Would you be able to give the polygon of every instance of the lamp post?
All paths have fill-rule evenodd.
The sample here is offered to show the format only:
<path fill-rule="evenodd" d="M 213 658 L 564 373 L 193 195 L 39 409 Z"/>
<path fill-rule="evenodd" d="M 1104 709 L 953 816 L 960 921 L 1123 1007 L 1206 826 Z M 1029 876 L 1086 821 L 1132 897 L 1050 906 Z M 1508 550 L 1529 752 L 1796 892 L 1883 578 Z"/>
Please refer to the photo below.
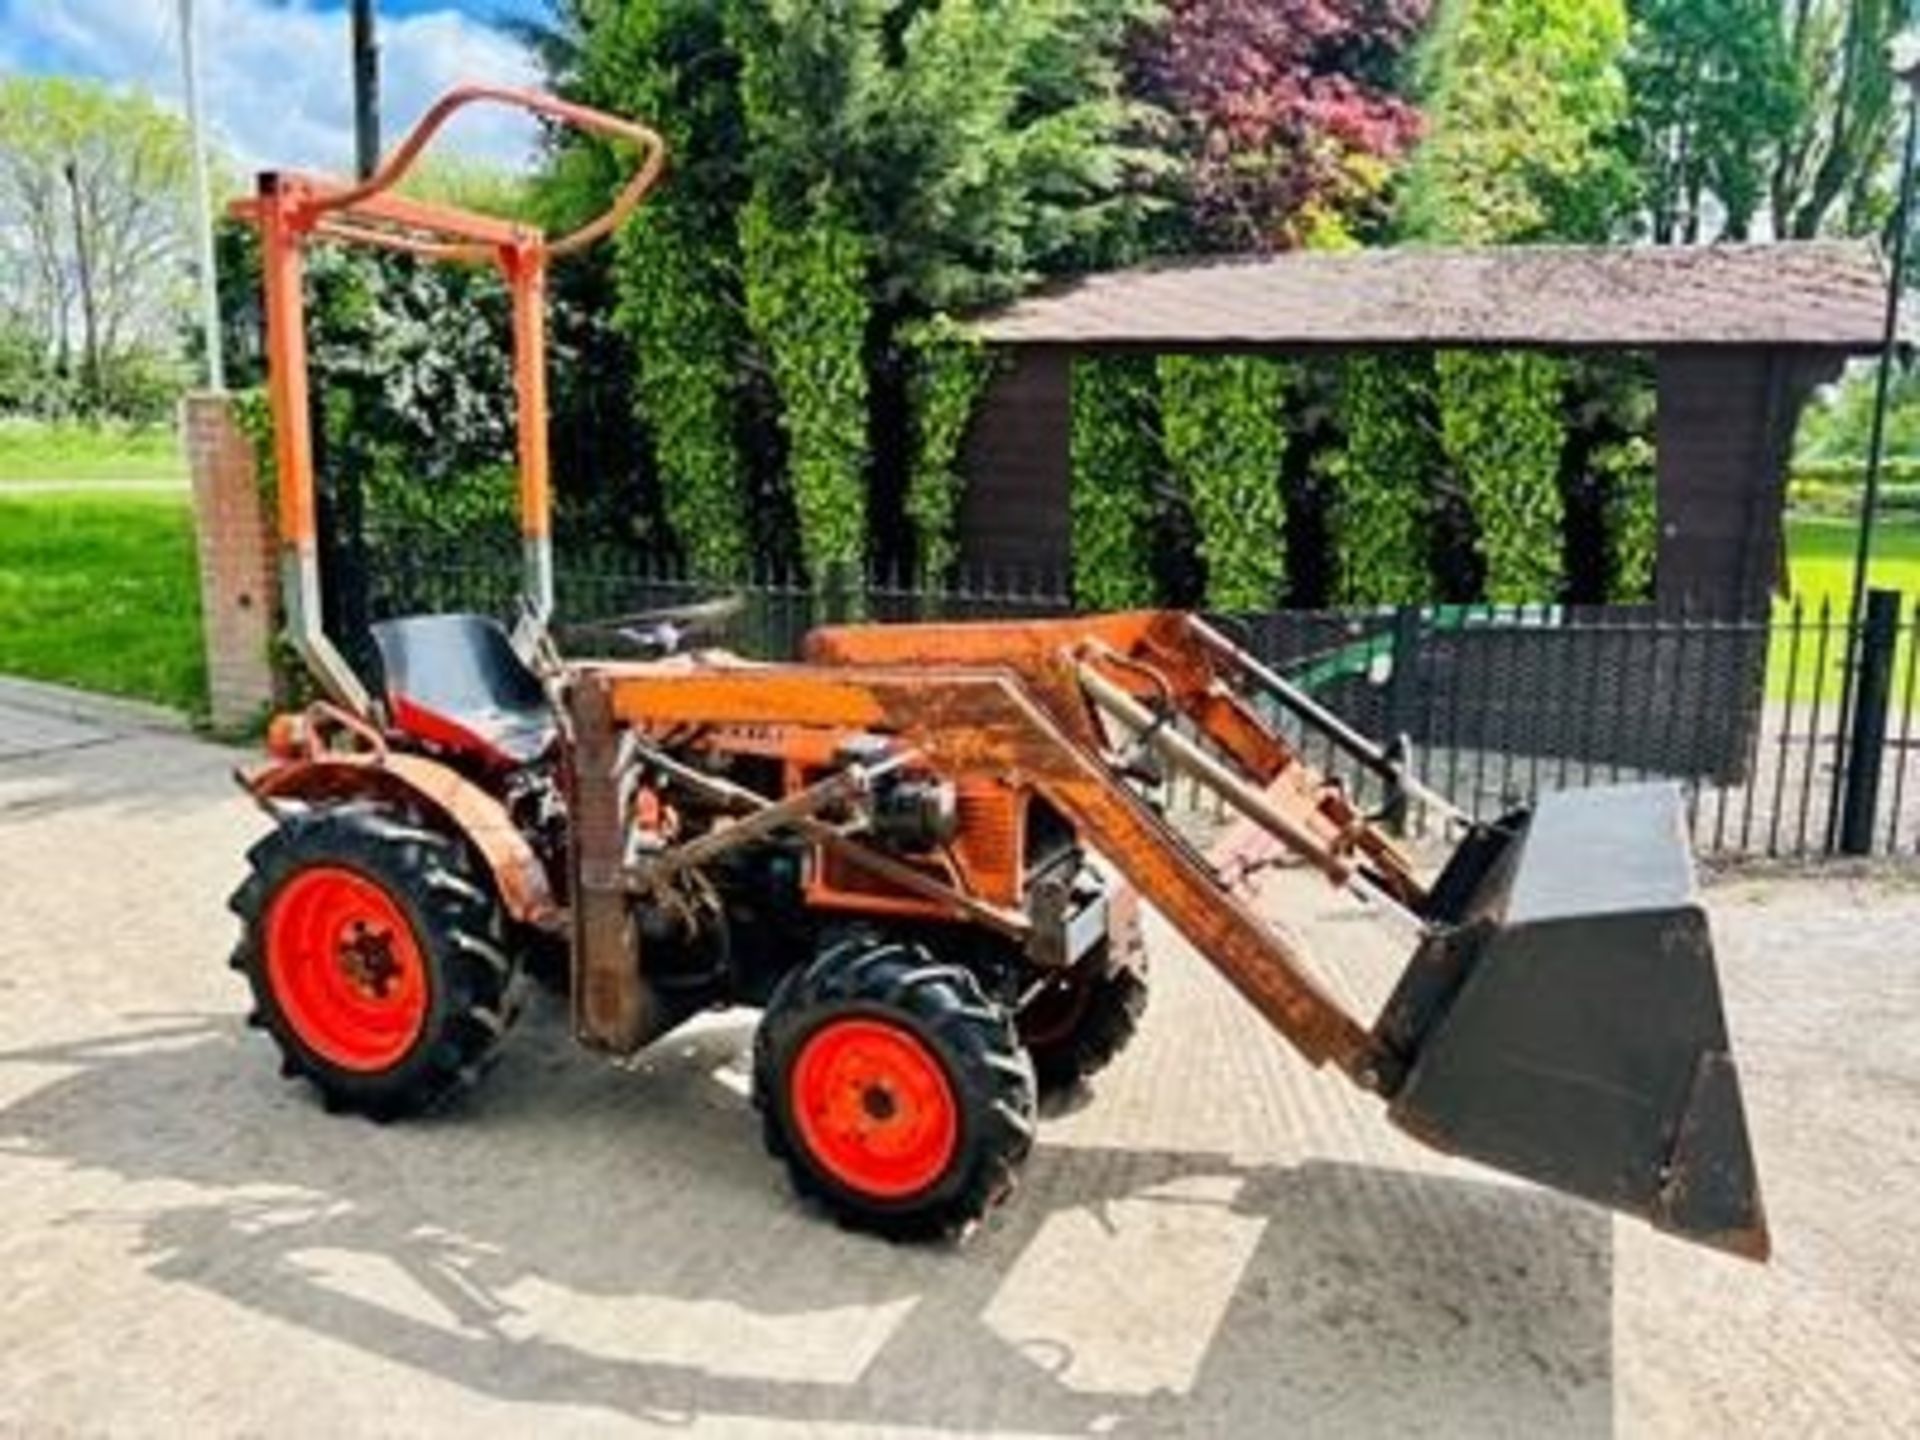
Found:
<path fill-rule="evenodd" d="M 1890 46 L 1891 68 L 1908 96 L 1908 124 L 1899 182 L 1899 196 L 1893 232 L 1891 262 L 1882 350 L 1879 358 L 1861 515 L 1852 583 L 1850 615 L 1857 622 L 1863 607 L 1884 462 L 1887 413 L 1900 340 L 1900 319 L 1914 198 L 1916 159 L 1920 157 L 1920 29 L 1908 28 Z"/>
<path fill-rule="evenodd" d="M 192 169 L 197 213 L 196 254 L 207 388 L 220 393 L 225 387 L 215 256 L 213 207 L 200 102 L 196 42 L 196 25 L 192 0 L 179 0 L 178 9 L 184 94 L 192 153 Z"/>
<path fill-rule="evenodd" d="M 1889 46 L 1889 67 L 1907 95 L 1908 114 L 1893 228 L 1886 306 L 1847 619 L 1849 630 L 1836 747 L 1840 762 L 1835 767 L 1828 836 L 1829 849 L 1837 847 L 1848 831 L 1847 849 L 1856 845 L 1863 830 L 1852 813 L 1864 803 L 1849 795 L 1843 812 L 1842 795 L 1851 774 L 1863 765 L 1877 766 L 1877 757 L 1859 753 L 1855 708 L 1860 699 L 1858 678 L 1866 653 L 1868 576 L 1885 458 L 1887 414 L 1901 341 L 1901 312 L 1915 196 L 1916 161 L 1920 159 L 1920 27 L 1908 26 Z M 1870 798 L 1875 787 L 1865 786 L 1862 792 Z"/>
<path fill-rule="evenodd" d="M 357 177 L 363 180 L 371 177 L 379 163 L 379 55 L 376 34 L 375 0 L 351 0 L 351 40 Z"/>

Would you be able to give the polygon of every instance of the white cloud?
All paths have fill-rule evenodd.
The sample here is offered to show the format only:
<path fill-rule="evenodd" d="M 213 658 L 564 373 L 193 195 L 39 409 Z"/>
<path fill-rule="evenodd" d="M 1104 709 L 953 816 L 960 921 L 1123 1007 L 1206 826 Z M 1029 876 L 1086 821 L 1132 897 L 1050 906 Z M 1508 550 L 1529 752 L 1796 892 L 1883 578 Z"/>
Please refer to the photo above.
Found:
<path fill-rule="evenodd" d="M 352 165 L 353 147 L 348 21 L 344 9 L 319 10 L 309 0 L 197 0 L 202 102 L 213 139 L 237 167 L 347 172 Z M 32 70 L 89 75 L 149 91 L 171 107 L 182 103 L 173 0 L 0 0 L 0 71 Z M 382 139 L 390 147 L 437 96 L 458 83 L 476 81 L 527 86 L 538 82 L 535 61 L 516 41 L 452 9 L 380 18 Z M 516 113 L 488 106 L 460 116 L 443 131 L 439 146 L 466 157 L 517 168 L 531 158 L 535 127 Z"/>

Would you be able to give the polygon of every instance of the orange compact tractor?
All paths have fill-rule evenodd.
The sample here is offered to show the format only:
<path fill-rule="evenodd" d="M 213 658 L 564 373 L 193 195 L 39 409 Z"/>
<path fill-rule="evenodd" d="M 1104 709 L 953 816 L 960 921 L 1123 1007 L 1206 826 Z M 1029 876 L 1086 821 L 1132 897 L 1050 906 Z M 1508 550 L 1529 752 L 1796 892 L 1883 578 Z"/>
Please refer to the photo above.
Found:
<path fill-rule="evenodd" d="M 801 1189 L 850 1222 L 897 1235 L 961 1230 L 1010 1189 L 1033 1140 L 1038 1089 L 1081 1081 L 1127 1044 L 1145 1005 L 1134 897 L 1155 906 L 1303 1056 L 1379 1096 L 1392 1120 L 1418 1139 L 1754 1258 L 1768 1245 L 1708 934 L 1672 789 L 1640 786 L 1552 796 L 1491 826 L 1459 822 L 1462 843 L 1432 880 L 1286 740 L 1293 727 L 1315 728 L 1390 787 L 1452 813 L 1395 761 L 1195 616 L 1157 612 L 1014 624 L 845 627 L 814 632 L 799 664 L 761 664 L 703 645 L 711 609 L 612 621 L 627 658 L 561 658 L 552 641 L 542 328 L 545 265 L 613 229 L 658 176 L 664 151 L 647 129 L 538 95 L 473 89 L 450 95 L 364 185 L 269 174 L 244 209 L 262 234 L 288 631 L 326 699 L 273 724 L 269 760 L 244 781 L 274 822 L 234 900 L 256 1021 L 330 1106 L 389 1118 L 424 1109 L 479 1076 L 513 1022 L 523 968 L 545 962 L 568 978 L 573 1032 L 585 1047 L 624 1057 L 715 1006 L 761 1006 L 752 1072 L 768 1140 Z M 301 299 L 302 249 L 327 239 L 499 266 L 514 294 L 526 604 L 514 632 L 479 615 L 428 615 L 378 624 L 379 677 L 357 675 L 321 630 Z M 565 239 L 397 196 L 392 187 L 449 113 L 479 98 L 511 104 L 633 144 L 639 168 L 606 217 Z M 1293 941 L 1261 920 L 1240 884 L 1259 847 L 1282 851 L 1414 938 L 1411 963 L 1371 1025 L 1336 1004 Z M 1167 825 L 1151 791 L 1176 774 L 1215 792 L 1252 836 L 1227 874 Z"/>

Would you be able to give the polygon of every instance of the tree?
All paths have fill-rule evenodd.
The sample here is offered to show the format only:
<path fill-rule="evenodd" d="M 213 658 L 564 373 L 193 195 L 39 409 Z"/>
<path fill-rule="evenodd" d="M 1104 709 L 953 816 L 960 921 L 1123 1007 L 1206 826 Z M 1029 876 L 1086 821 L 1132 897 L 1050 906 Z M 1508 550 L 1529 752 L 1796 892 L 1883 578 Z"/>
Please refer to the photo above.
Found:
<path fill-rule="evenodd" d="M 116 368 L 140 348 L 173 348 L 188 292 L 191 155 L 185 124 L 139 94 L 117 94 L 98 84 L 61 78 L 15 77 L 0 81 L 0 247 L 12 251 L 3 270 L 25 289 L 11 307 L 29 317 L 47 356 L 62 373 L 78 368 L 83 402 L 90 411 L 107 408 Z"/>
<path fill-rule="evenodd" d="M 670 150 L 668 177 L 621 232 L 609 263 L 607 303 L 632 360 L 634 412 L 651 440 L 664 513 L 688 565 L 697 576 L 737 575 L 767 536 L 757 524 L 738 421 L 748 341 L 740 296 L 736 213 L 746 194 L 737 58 L 728 48 L 720 8 L 703 0 L 666 0 L 644 5 L 595 0 L 567 0 L 553 28 L 520 30 L 534 44 L 556 89 L 577 100 L 644 119 L 660 131 Z M 623 174 L 621 161 L 598 140 L 567 131 L 563 145 L 550 156 L 540 186 L 551 223 L 576 224 L 604 207 Z"/>
<path fill-rule="evenodd" d="M 1623 0 L 1447 0 L 1422 59 L 1430 130 L 1410 169 L 1402 210 L 1402 226 L 1413 240 L 1476 244 L 1606 240 L 1631 205 L 1634 176 L 1614 143 L 1627 116 L 1628 96 L 1621 68 L 1629 32 Z M 1443 473 L 1433 479 L 1437 513 L 1466 505 L 1488 596 L 1505 602 L 1557 599 L 1564 574 L 1563 459 L 1567 451 L 1567 372 L 1561 361 L 1530 353 L 1475 353 L 1436 356 L 1432 397 Z"/>
<path fill-rule="evenodd" d="M 455 153 L 428 150 L 416 162 L 399 185 L 401 193 L 422 200 L 512 220 L 532 220 L 537 218 L 537 198 L 525 173 Z"/>
<path fill-rule="evenodd" d="M 1895 88 L 1885 53 L 1905 13 L 1898 0 L 1632 0 L 1632 42 L 1624 67 L 1632 96 L 1623 152 L 1639 173 L 1647 229 L 1657 241 L 1686 243 L 1714 238 L 1746 239 L 1761 215 L 1776 238 L 1805 239 L 1828 233 L 1871 234 L 1886 222 L 1891 203 L 1889 153 L 1896 124 Z"/>
<path fill-rule="evenodd" d="M 1838 382 L 1816 398 L 1803 414 L 1794 455 L 1801 461 L 1862 465 L 1869 451 L 1877 388 L 1876 367 L 1865 362 L 1854 365 Z M 1889 394 L 1885 433 L 1886 455 L 1901 459 L 1920 458 L 1920 370 L 1908 365 L 1897 369 Z"/>
<path fill-rule="evenodd" d="M 911 461 L 895 435 L 925 426 L 875 426 L 874 416 L 933 390 L 915 385 L 906 335 L 942 311 L 1012 296 L 1044 277 L 1118 257 L 1149 204 L 1137 182 L 1157 161 L 1134 137 L 1140 116 L 1120 95 L 1118 55 L 1139 0 L 749 0 L 573 1 L 541 47 L 563 92 L 662 124 L 676 153 L 666 187 L 623 237 L 619 267 L 624 317 L 641 360 L 637 404 L 654 437 L 681 544 L 727 562 L 753 547 L 720 513 L 746 510 L 747 477 L 772 462 L 785 472 L 779 503 L 751 509 L 797 519 L 799 552 L 816 575 L 866 559 L 868 494 L 902 508 Z M 603 196 L 614 172 L 595 143 L 572 142 L 551 167 L 576 197 Z M 727 504 L 686 506 L 690 479 Z M 934 522 L 953 506 L 916 503 L 912 513 Z M 940 554 L 943 537 L 928 536 L 924 548 Z"/>
<path fill-rule="evenodd" d="M 1710 231 L 1712 213 L 1720 215 L 1719 238 L 1746 240 L 1767 203 L 1772 160 L 1792 133 L 1801 110 L 1780 0 L 1634 0 L 1631 42 L 1623 66 L 1631 98 L 1625 135 L 1626 153 L 1638 172 L 1647 227 L 1656 243 L 1693 243 L 1717 237 Z"/>
<path fill-rule="evenodd" d="M 1008 299 L 1048 277 L 1100 267 L 1131 256 L 1153 200 L 1150 182 L 1165 170 L 1165 158 L 1145 140 L 1146 114 L 1123 94 L 1120 60 L 1128 33 L 1150 8 L 1139 0 L 869 0 L 880 14 L 875 42 L 879 66 L 867 86 L 852 69 L 843 113 L 851 146 L 801 144 L 794 155 L 806 174 L 846 173 L 853 218 L 873 248 L 876 303 L 905 314 L 950 311 Z M 814 7 L 796 0 L 745 0 L 802 13 Z"/>
<path fill-rule="evenodd" d="M 1887 47 L 1905 19 L 1900 0 L 1785 0 L 1787 40 L 1798 85 L 1797 120 L 1777 154 L 1772 174 L 1770 204 L 1775 235 L 1805 240 L 1836 229 L 1851 234 L 1872 233 L 1884 222 L 1888 208 L 1886 161 L 1895 127 L 1894 82 L 1887 60 Z"/>
<path fill-rule="evenodd" d="M 1136 49 L 1134 88 L 1171 117 L 1180 135 L 1186 201 L 1177 226 L 1183 246 L 1238 251 L 1284 248 L 1381 219 L 1380 197 L 1392 168 L 1420 133 L 1419 113 L 1396 89 L 1404 53 L 1426 24 L 1432 0 L 1173 0 L 1164 19 Z"/>
<path fill-rule="evenodd" d="M 1399 219 L 1409 239 L 1474 244 L 1606 240 L 1631 195 L 1632 174 L 1611 140 L 1627 114 L 1627 92 L 1620 66 L 1629 33 L 1624 0 L 1443 0 L 1438 23 L 1421 54 L 1421 71 L 1429 133 L 1411 162 Z"/>

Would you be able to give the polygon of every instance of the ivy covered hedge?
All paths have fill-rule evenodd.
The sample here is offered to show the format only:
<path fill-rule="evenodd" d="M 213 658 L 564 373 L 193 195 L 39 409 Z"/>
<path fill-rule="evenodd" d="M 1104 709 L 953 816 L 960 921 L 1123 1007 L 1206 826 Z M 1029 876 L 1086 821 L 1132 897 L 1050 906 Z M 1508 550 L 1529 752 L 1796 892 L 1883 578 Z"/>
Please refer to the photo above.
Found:
<path fill-rule="evenodd" d="M 1072 369 L 1070 434 L 1075 598 L 1083 605 L 1112 607 L 1159 601 L 1249 611 L 1279 606 L 1376 605 L 1486 599 L 1510 603 L 1638 601 L 1651 597 L 1657 537 L 1650 394 L 1623 400 L 1620 390 L 1646 384 L 1634 366 L 1581 366 L 1527 353 L 1409 352 L 1356 355 L 1328 370 L 1239 357 L 1081 358 Z M 1204 582 L 1188 590 L 1168 566 L 1167 550 L 1185 542 Z M 1329 553 L 1289 561 L 1289 515 L 1303 521 L 1300 534 Z M 1571 523 L 1570 495 L 1596 496 L 1580 527 Z"/>
<path fill-rule="evenodd" d="M 825 207 L 802 226 L 780 218 L 765 197 L 756 196 L 743 213 L 741 239 L 749 328 L 764 353 L 780 401 L 779 422 L 787 438 L 788 474 L 798 518 L 800 552 L 807 572 L 816 583 L 864 568 L 867 535 L 868 381 L 864 350 L 870 311 L 865 289 L 866 248 L 840 215 Z"/>
<path fill-rule="evenodd" d="M 650 435 L 666 518 L 694 575 L 724 577 L 741 573 L 749 560 L 752 541 L 745 466 L 734 424 L 741 325 L 702 249 L 686 244 L 681 215 L 665 210 L 639 215 L 619 240 L 616 276 L 619 300 L 616 319 L 635 356 L 634 411 Z"/>
<path fill-rule="evenodd" d="M 1658 543 L 1656 458 L 1652 444 L 1640 436 L 1604 447 L 1595 454 L 1595 466 L 1606 495 L 1606 600 L 1623 603 L 1643 602 L 1653 597 Z"/>
<path fill-rule="evenodd" d="M 1281 468 L 1288 444 L 1283 402 L 1288 380 L 1286 368 L 1274 360 L 1245 357 L 1200 357 L 1162 356 L 1157 364 L 1164 443 L 1169 466 L 1187 496 L 1199 528 L 1199 557 L 1207 570 L 1206 604 L 1222 611 L 1255 611 L 1280 603 L 1286 570 Z"/>
<path fill-rule="evenodd" d="M 949 580 L 958 557 L 958 515 L 964 480 L 961 468 L 962 448 L 970 425 L 993 372 L 993 364 L 981 342 L 965 328 L 943 315 L 902 329 L 901 342 L 908 379 L 907 397 L 912 433 L 904 508 L 915 537 L 915 577 L 921 585 L 935 589 Z"/>
<path fill-rule="evenodd" d="M 1563 535 L 1565 513 L 1560 490 L 1561 460 L 1567 437 L 1562 376 L 1556 360 L 1519 352 L 1443 352 L 1435 358 L 1435 391 L 1440 417 L 1441 444 L 1447 461 L 1469 499 L 1478 528 L 1477 545 L 1485 567 L 1484 598 L 1497 603 L 1526 603 L 1559 598 L 1564 570 Z"/>
<path fill-rule="evenodd" d="M 1071 526 L 1074 600 L 1085 609 L 1108 610 L 1151 604 L 1158 597 L 1153 565 L 1157 481 L 1163 464 L 1158 438 L 1159 381 L 1152 359 L 1126 358 L 1083 358 L 1073 365 L 1070 386 Z"/>
<path fill-rule="evenodd" d="M 1342 367 L 1338 422 L 1346 443 L 1327 454 L 1337 500 L 1331 529 L 1337 556 L 1335 601 L 1357 605 L 1420 603 L 1434 598 L 1430 561 L 1433 480 L 1439 469 L 1439 456 L 1424 402 L 1432 387 L 1431 357 L 1416 355 L 1370 355 L 1350 359 Z"/>

